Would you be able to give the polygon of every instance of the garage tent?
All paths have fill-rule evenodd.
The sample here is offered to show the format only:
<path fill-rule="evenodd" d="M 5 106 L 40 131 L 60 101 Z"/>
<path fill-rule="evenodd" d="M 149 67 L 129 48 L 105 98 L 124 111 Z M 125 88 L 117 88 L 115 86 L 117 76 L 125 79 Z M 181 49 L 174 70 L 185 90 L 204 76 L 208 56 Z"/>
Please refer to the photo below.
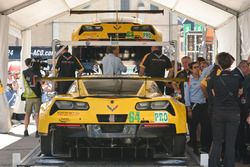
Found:
<path fill-rule="evenodd" d="M 235 56 L 236 60 L 245 59 L 250 55 L 250 41 L 249 43 L 250 35 L 250 0 L 172 0 L 145 0 L 179 15 L 211 27 L 215 29 L 216 37 L 218 41 L 218 52 L 222 51 L 226 51 Z M 52 21 L 61 16 L 69 14 L 70 9 L 74 9 L 83 5 L 89 4 L 96 0 L 20 0 L 14 0 L 8 1 L 4 0 L 0 0 L 0 36 L 1 34 L 0 43 L 0 64 L 1 64 L 5 65 L 0 67 L 1 68 L 0 77 L 3 83 L 6 83 L 7 67 L 5 64 L 7 64 L 8 59 L 6 58 L 8 54 L 8 40 L 1 38 L 6 36 L 6 29 L 12 35 L 24 39 L 22 42 L 22 61 L 30 53 L 31 41 L 31 35 L 30 28 L 34 26 Z M 107 0 L 107 3 L 114 3 L 114 0 Z M 5 109 L 0 105 L 0 112 Z"/>

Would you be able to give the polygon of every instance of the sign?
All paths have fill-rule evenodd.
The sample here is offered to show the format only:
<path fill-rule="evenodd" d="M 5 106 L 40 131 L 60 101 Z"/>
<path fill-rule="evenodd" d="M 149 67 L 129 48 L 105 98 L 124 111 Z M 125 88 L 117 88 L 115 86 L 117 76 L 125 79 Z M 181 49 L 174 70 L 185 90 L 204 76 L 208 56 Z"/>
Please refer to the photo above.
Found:
<path fill-rule="evenodd" d="M 8 52 L 9 61 L 10 60 L 20 60 L 21 46 L 10 46 Z"/>
<path fill-rule="evenodd" d="M 195 24 L 194 30 L 197 31 L 203 31 L 203 26 L 200 24 Z"/>
<path fill-rule="evenodd" d="M 50 47 L 32 47 L 31 50 L 31 58 L 34 58 L 39 57 L 43 59 L 52 59 L 52 48 Z M 9 49 L 8 54 L 9 60 L 20 60 L 21 50 L 21 46 L 9 46 Z"/>
<path fill-rule="evenodd" d="M 191 31 L 191 24 L 183 24 L 183 27 L 184 37 L 186 33 L 190 31 Z"/>
<path fill-rule="evenodd" d="M 52 59 L 52 53 L 53 55 L 52 50 L 52 48 L 50 47 L 32 47 L 31 50 L 31 58 L 35 58 L 38 57 L 44 59 Z"/>
<path fill-rule="evenodd" d="M 187 42 L 186 39 L 187 41 L 186 37 L 186 33 L 190 31 L 191 31 L 192 25 L 190 24 L 183 24 L 183 29 L 184 41 L 184 45 L 185 55 L 187 50 L 186 45 Z"/>

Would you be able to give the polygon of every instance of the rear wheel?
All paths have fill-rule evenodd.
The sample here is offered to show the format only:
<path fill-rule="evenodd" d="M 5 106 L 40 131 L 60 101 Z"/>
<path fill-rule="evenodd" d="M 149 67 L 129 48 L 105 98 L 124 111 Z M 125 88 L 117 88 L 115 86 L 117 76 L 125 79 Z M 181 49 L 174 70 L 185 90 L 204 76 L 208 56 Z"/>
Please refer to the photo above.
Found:
<path fill-rule="evenodd" d="M 47 156 L 50 156 L 51 154 L 51 136 L 49 135 L 47 136 L 42 136 L 40 137 L 40 141 L 41 153 Z"/>
<path fill-rule="evenodd" d="M 173 138 L 173 156 L 178 156 L 180 157 L 184 156 L 186 143 L 186 135 L 184 134 L 178 134 L 180 135 L 175 135 Z"/>

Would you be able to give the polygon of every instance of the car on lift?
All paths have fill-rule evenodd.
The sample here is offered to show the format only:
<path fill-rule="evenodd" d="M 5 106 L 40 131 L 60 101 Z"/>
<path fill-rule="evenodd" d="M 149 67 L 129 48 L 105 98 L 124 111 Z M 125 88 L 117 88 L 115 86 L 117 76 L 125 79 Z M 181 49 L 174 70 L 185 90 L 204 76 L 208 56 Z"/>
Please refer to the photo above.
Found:
<path fill-rule="evenodd" d="M 170 96 L 163 95 L 159 90 L 155 81 L 148 77 L 128 76 L 84 76 L 86 77 L 77 78 L 74 82 L 66 95 L 57 95 L 51 101 L 44 103 L 41 107 L 39 118 L 39 126 L 38 130 L 41 137 L 40 144 L 42 154 L 56 156 L 72 156 L 81 152 L 86 151 L 88 156 L 91 156 L 91 149 L 114 149 L 120 152 L 131 148 L 136 156 L 138 150 L 145 153 L 152 155 L 163 152 L 173 156 L 184 156 L 187 129 L 186 124 L 186 115 L 185 106 L 174 98 Z"/>

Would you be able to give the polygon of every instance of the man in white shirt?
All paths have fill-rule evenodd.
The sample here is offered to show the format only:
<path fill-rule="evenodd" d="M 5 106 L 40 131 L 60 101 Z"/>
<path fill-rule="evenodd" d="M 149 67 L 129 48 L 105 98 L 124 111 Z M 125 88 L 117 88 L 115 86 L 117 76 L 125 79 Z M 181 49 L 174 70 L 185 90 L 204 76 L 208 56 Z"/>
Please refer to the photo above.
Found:
<path fill-rule="evenodd" d="M 108 54 L 103 58 L 101 64 L 102 62 L 103 68 L 103 74 L 108 75 L 119 75 L 123 72 L 125 72 L 127 71 L 127 67 L 123 64 L 121 60 L 118 56 L 119 56 L 119 47 L 117 46 L 108 46 L 107 48 L 107 52 Z"/>

